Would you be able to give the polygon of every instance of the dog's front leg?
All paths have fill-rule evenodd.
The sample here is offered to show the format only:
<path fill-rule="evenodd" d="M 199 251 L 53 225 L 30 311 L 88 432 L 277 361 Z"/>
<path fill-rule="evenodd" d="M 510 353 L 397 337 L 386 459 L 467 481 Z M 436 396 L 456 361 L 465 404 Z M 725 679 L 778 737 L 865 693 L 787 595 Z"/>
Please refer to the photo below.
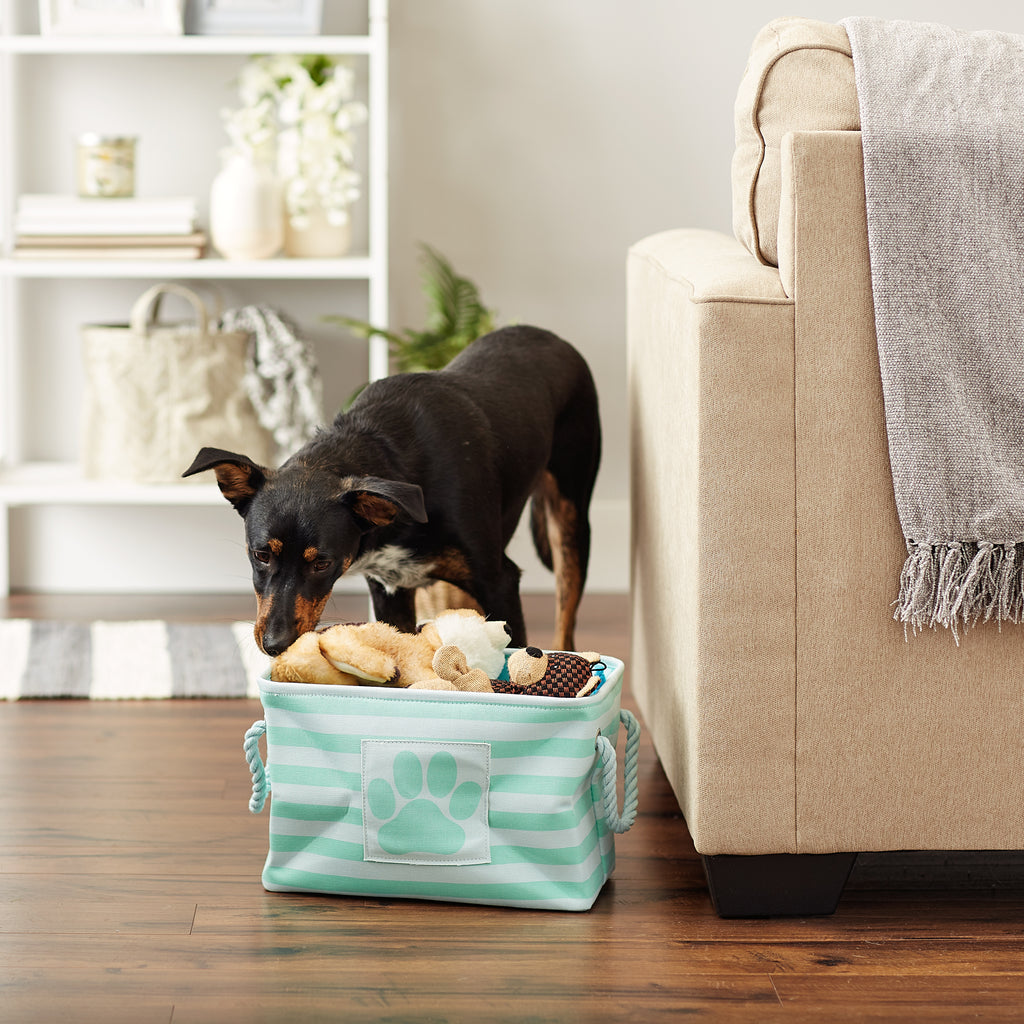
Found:
<path fill-rule="evenodd" d="M 415 590 L 400 588 L 390 592 L 381 584 L 373 579 L 367 578 L 374 615 L 377 620 L 391 624 L 403 632 L 415 633 L 416 625 L 415 600 L 414 601 Z"/>
<path fill-rule="evenodd" d="M 503 555 L 498 570 L 488 574 L 478 582 L 473 596 L 477 599 L 489 619 L 505 621 L 510 638 L 510 647 L 527 647 L 527 636 L 519 589 L 521 570 L 507 555 Z"/>

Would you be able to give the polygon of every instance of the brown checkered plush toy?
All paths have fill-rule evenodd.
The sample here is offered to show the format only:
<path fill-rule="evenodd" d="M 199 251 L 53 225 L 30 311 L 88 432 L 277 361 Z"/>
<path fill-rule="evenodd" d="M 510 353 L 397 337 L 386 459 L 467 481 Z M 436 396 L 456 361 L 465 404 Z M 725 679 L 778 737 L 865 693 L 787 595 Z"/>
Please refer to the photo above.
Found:
<path fill-rule="evenodd" d="M 564 697 L 582 697 L 593 691 L 600 683 L 600 678 L 595 672 L 595 668 L 603 667 L 598 654 L 590 652 L 577 654 L 565 652 L 552 652 L 546 653 L 535 647 L 527 647 L 512 654 L 508 660 L 509 681 L 491 680 L 494 692 Z"/>

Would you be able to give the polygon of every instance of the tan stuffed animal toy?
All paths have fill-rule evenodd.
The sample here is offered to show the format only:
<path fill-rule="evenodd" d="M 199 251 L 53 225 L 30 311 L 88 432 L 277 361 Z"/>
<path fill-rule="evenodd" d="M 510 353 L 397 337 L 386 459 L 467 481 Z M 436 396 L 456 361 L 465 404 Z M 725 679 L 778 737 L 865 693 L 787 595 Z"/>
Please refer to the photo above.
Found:
<path fill-rule="evenodd" d="M 432 665 L 436 647 L 426 635 L 404 633 L 386 623 L 375 622 L 333 626 L 318 632 L 305 633 L 272 663 L 271 678 L 275 681 L 302 682 L 339 685 L 410 686 L 455 690 L 454 684 L 439 677 Z"/>
<path fill-rule="evenodd" d="M 271 665 L 271 679 L 276 682 L 299 682 L 322 685 L 356 684 L 358 680 L 351 676 L 344 674 L 327 660 L 320 648 L 320 633 L 313 631 L 302 634 L 280 655 L 275 658 Z"/>

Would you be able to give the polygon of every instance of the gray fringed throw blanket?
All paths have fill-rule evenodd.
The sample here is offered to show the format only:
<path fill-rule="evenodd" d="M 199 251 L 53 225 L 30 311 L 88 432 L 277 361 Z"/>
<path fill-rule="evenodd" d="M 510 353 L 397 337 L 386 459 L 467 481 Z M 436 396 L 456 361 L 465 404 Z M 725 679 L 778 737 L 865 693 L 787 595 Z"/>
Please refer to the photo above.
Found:
<path fill-rule="evenodd" d="M 914 630 L 942 624 L 956 633 L 979 620 L 1019 621 L 1024 611 L 1021 570 L 1024 565 L 1024 37 L 991 32 L 965 33 L 938 25 L 856 18 L 842 22 L 850 35 L 861 109 L 871 271 L 890 456 L 897 507 L 908 549 L 895 616 Z"/>

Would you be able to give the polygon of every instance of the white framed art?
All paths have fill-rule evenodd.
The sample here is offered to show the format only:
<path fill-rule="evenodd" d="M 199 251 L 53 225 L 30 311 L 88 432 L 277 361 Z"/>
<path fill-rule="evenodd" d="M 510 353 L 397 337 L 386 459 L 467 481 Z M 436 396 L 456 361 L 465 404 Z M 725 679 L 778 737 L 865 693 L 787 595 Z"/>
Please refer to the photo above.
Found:
<path fill-rule="evenodd" d="M 189 33 L 203 35 L 319 35 L 321 30 L 322 0 L 189 0 L 186 23 Z"/>
<path fill-rule="evenodd" d="M 183 0 L 39 0 L 40 34 L 48 35 L 181 35 L 183 31 Z"/>

